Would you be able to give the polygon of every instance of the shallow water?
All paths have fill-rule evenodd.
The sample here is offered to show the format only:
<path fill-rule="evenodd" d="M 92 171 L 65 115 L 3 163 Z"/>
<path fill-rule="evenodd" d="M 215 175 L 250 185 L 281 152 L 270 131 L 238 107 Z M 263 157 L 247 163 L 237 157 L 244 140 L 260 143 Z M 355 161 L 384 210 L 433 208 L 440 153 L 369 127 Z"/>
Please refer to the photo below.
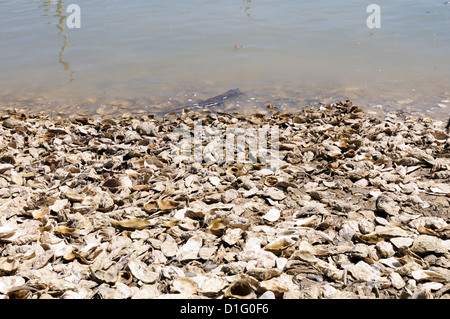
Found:
<path fill-rule="evenodd" d="M 269 103 L 283 110 L 294 110 L 301 107 L 347 99 L 371 110 L 391 109 L 423 113 L 436 117 L 447 116 L 450 108 L 450 5 L 443 0 L 389 1 L 375 1 L 381 8 L 381 27 L 370 29 L 365 22 L 370 14 L 365 10 L 370 3 L 353 0 L 342 3 L 330 0 L 312 1 L 284 0 L 277 1 L 259 0 L 175 1 L 171 0 L 49 1 L 0 1 L 0 106 L 23 108 L 31 112 L 45 112 L 118 114 L 122 112 L 147 112 L 168 110 L 214 96 L 233 88 L 240 88 L 244 94 L 227 102 L 225 108 L 230 111 L 249 112 L 262 109 Z M 71 13 L 65 11 L 70 3 L 79 4 L 81 28 L 69 28 L 66 21 Z"/>

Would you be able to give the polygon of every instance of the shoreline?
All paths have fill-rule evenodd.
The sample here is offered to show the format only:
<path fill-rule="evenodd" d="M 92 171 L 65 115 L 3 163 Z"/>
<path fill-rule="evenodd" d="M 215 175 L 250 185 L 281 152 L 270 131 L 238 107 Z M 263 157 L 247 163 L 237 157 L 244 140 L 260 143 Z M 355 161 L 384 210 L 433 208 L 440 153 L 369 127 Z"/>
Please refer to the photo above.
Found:
<path fill-rule="evenodd" d="M 450 137 L 443 122 L 407 115 L 403 117 L 394 114 L 372 115 L 347 101 L 315 108 L 306 108 L 294 113 L 242 115 L 193 112 L 169 115 L 163 119 L 149 115 L 124 114 L 120 117 L 86 116 L 63 118 L 15 113 L 1 114 L 0 123 L 0 298 L 98 298 L 111 299 L 134 298 L 313 298 L 450 298 Z M 277 128 L 279 162 L 275 170 L 267 169 L 262 161 L 232 162 L 182 162 L 182 148 L 174 149 L 175 131 L 181 127 L 194 137 L 196 121 L 200 119 L 209 139 L 199 141 L 205 147 L 213 142 L 214 132 L 237 127 L 247 132 L 268 126 Z M 208 158 L 215 158 L 221 145 L 215 145 Z"/>
<path fill-rule="evenodd" d="M 211 108 L 214 113 L 218 111 L 250 116 L 256 113 L 264 113 L 268 115 L 277 111 L 285 113 L 295 113 L 304 109 L 317 108 L 349 99 L 358 105 L 362 105 L 366 113 L 381 114 L 393 113 L 416 117 L 425 117 L 438 120 L 448 116 L 447 105 L 450 100 L 447 93 L 435 99 L 425 99 L 417 97 L 403 98 L 399 95 L 379 98 L 367 97 L 361 93 L 357 95 L 350 90 L 342 92 L 336 89 L 329 92 L 314 92 L 307 95 L 303 94 L 301 89 L 287 88 L 277 88 L 265 93 L 260 90 L 245 90 L 242 95 L 236 98 L 225 100 L 224 106 Z M 0 113 L 17 112 L 32 115 L 71 118 L 79 116 L 92 117 L 119 117 L 123 114 L 141 116 L 168 112 L 202 101 L 222 92 L 220 89 L 206 92 L 198 92 L 194 88 L 175 95 L 164 97 L 159 95 L 148 97 L 141 97 L 132 98 L 121 96 L 101 97 L 97 96 L 71 97 L 66 98 L 45 96 L 16 97 L 7 95 L 1 97 Z M 274 109 L 267 109 L 267 105 L 273 105 Z"/>

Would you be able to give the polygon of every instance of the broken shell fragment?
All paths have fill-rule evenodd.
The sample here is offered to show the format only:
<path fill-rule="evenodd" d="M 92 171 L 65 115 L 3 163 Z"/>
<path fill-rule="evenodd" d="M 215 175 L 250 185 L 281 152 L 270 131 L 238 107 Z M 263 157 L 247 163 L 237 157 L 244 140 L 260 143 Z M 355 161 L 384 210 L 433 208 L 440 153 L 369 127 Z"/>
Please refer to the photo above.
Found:
<path fill-rule="evenodd" d="M 45 216 L 49 214 L 49 209 L 48 207 L 44 207 L 42 208 L 37 210 L 33 210 L 32 213 L 33 218 L 38 219 L 44 218 Z"/>
<path fill-rule="evenodd" d="M 168 235 L 167 235 L 165 240 L 160 246 L 162 253 L 167 257 L 172 257 L 176 255 L 178 251 L 178 246 L 175 240 L 172 236 Z"/>
<path fill-rule="evenodd" d="M 389 215 L 397 215 L 399 212 L 400 208 L 390 196 L 386 194 L 383 194 L 379 195 L 376 201 L 376 207 L 378 211 L 385 213 Z"/>
<path fill-rule="evenodd" d="M 63 199 L 61 200 L 56 200 L 53 205 L 49 206 L 50 211 L 53 211 L 57 213 L 64 209 L 70 205 L 69 201 L 67 199 Z"/>
<path fill-rule="evenodd" d="M 13 276 L 1 276 L 0 279 L 0 294 L 7 294 L 12 288 L 16 287 L 20 287 L 24 285 L 25 285 L 25 280 L 23 277 L 15 275 L 11 275 Z"/>
<path fill-rule="evenodd" d="M 7 293 L 8 300 L 9 299 L 27 299 L 31 297 L 32 295 L 33 289 L 24 285 L 25 286 L 11 288 Z"/>
<path fill-rule="evenodd" d="M 303 207 L 302 207 L 295 213 L 295 217 L 299 218 L 300 217 L 312 215 L 328 215 L 329 213 L 324 204 L 315 202 L 308 201 L 304 203 L 303 202 Z"/>
<path fill-rule="evenodd" d="M 273 208 L 272 207 L 263 217 L 264 219 L 268 221 L 273 222 L 277 221 L 280 217 L 280 210 Z"/>
<path fill-rule="evenodd" d="M 241 237 L 244 232 L 242 229 L 238 228 L 231 228 L 227 229 L 225 234 L 223 235 L 222 240 L 223 241 L 226 243 L 231 246 L 235 245 L 241 238 Z"/>
<path fill-rule="evenodd" d="M 195 210 L 187 209 L 184 215 L 189 218 L 199 220 L 203 220 L 205 217 L 205 213 L 203 211 L 197 210 Z"/>

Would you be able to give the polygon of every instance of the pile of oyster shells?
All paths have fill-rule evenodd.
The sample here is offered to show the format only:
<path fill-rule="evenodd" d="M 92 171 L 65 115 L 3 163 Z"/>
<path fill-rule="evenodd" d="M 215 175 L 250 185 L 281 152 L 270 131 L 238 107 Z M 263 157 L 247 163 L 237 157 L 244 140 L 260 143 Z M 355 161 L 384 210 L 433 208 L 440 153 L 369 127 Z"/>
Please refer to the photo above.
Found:
<path fill-rule="evenodd" d="M 301 110 L 294 114 L 283 114 L 271 107 L 272 114 L 245 116 L 189 112 L 160 118 L 127 114 L 117 118 L 93 118 L 85 117 L 55 118 L 10 111 L 0 116 L 0 298 L 115 298 L 450 298 L 450 138 L 440 121 L 386 114 L 382 118 L 369 115 L 347 101 L 318 108 Z M 279 153 L 281 163 L 276 171 L 266 169 L 259 163 L 184 163 L 169 156 L 171 134 L 180 126 L 191 127 L 197 118 L 205 125 L 218 128 L 235 127 L 249 128 L 269 124 L 279 127 Z"/>

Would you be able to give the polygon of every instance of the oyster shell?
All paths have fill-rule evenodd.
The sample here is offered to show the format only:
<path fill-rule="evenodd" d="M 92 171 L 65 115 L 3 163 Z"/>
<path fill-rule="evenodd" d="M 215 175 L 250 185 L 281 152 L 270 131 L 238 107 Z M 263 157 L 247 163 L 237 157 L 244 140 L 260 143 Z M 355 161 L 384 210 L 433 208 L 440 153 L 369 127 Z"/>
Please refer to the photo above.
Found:
<path fill-rule="evenodd" d="M 280 217 L 280 210 L 273 208 L 272 207 L 263 217 L 264 219 L 268 221 L 273 222 L 277 221 Z"/>
<path fill-rule="evenodd" d="M 172 200 L 166 199 L 162 199 L 164 200 L 157 200 L 157 204 L 159 209 L 163 211 L 170 211 L 179 207 L 180 205 L 180 203 Z"/>
<path fill-rule="evenodd" d="M 385 213 L 389 215 L 397 215 L 399 212 L 400 208 L 390 196 L 386 194 L 383 194 L 379 195 L 376 201 L 376 207 L 378 211 Z"/>
<path fill-rule="evenodd" d="M 17 258 L 9 257 L 0 257 L 0 274 L 4 275 L 5 274 L 12 274 L 18 269 L 19 265 L 19 261 Z"/>
<path fill-rule="evenodd" d="M 282 251 L 295 244 L 297 242 L 293 239 L 288 237 L 281 237 L 277 239 L 276 239 L 265 246 L 264 249 L 274 253 L 281 253 Z"/>
<path fill-rule="evenodd" d="M 116 227 L 124 229 L 135 230 L 133 229 L 141 230 L 146 228 L 151 224 L 148 220 L 139 218 L 131 218 L 133 219 L 129 219 L 118 221 L 112 221 L 111 224 Z"/>
<path fill-rule="evenodd" d="M 178 251 L 177 255 L 176 255 L 178 260 L 183 261 L 197 259 L 201 246 L 202 248 L 203 241 L 201 237 L 197 235 L 188 239 L 188 240 Z"/>
<path fill-rule="evenodd" d="M 264 281 L 260 283 L 261 288 L 265 291 L 272 291 L 276 298 L 282 298 L 285 293 L 292 292 L 299 292 L 300 288 L 295 284 L 290 276 L 285 274 L 281 274 L 280 276 Z"/>
<path fill-rule="evenodd" d="M 196 276 L 191 279 L 197 284 L 199 293 L 206 296 L 211 297 L 217 296 L 218 294 L 222 293 L 225 288 L 228 284 L 228 281 L 223 278 L 213 275 L 207 276 Z"/>
<path fill-rule="evenodd" d="M 159 279 L 160 275 L 158 272 L 153 271 L 151 267 L 146 265 L 146 264 L 138 260 L 133 260 L 128 263 L 128 267 L 132 275 L 137 279 L 143 282 L 143 283 L 152 284 L 156 282 Z"/>
<path fill-rule="evenodd" d="M 256 299 L 256 292 L 259 288 L 259 284 L 257 280 L 249 276 L 241 275 L 237 275 L 234 279 L 232 283 L 227 287 L 224 293 L 224 296 L 229 298 L 244 299 Z"/>
<path fill-rule="evenodd" d="M 198 285 L 195 281 L 190 278 L 184 277 L 178 277 L 173 280 L 171 286 L 171 290 L 174 292 L 179 293 L 186 296 L 195 295 L 198 291 Z"/>

